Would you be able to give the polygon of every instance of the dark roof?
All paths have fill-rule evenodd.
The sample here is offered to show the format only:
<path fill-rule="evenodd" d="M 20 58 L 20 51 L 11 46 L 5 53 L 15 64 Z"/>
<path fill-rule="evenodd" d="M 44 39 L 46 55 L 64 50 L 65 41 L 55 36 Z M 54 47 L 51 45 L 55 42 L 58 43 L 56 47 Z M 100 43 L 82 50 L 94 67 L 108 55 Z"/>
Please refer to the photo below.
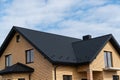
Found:
<path fill-rule="evenodd" d="M 17 63 L 9 67 L 7 67 L 4 69 L 0 71 L 0 75 L 2 75 L 12 73 L 30 73 L 34 72 L 34 69 L 25 65 L 21 63 Z"/>
<path fill-rule="evenodd" d="M 98 54 L 108 41 L 110 41 L 112 44 L 120 54 L 119 46 L 115 39 L 114 38 L 110 33 L 109 35 L 107 35 L 95 38 L 87 40 L 83 40 L 81 41 L 75 42 L 72 44 L 75 52 L 78 63 L 82 63 L 80 64 L 84 63 L 88 63 L 95 59 Z"/>
<path fill-rule="evenodd" d="M 54 64 L 79 64 L 88 63 L 92 61 L 96 57 L 99 52 L 104 46 L 108 41 L 110 41 L 117 51 L 120 53 L 119 46 L 115 39 L 114 38 L 111 34 L 95 38 L 90 39 L 88 40 L 84 40 L 68 37 L 54 34 L 43 32 L 33 30 L 17 27 L 13 27 L 12 29 L 5 40 L 1 47 L 0 52 L 1 52 L 0 57 L 4 51 L 12 38 L 17 31 L 19 33 L 31 44 L 46 58 L 51 62 Z"/>
<path fill-rule="evenodd" d="M 37 31 L 23 28 L 17 27 L 13 27 L 9 34 L 8 35 L 8 36 L 4 42 L 0 51 L 2 54 L 3 52 L 9 43 L 9 42 L 12 38 L 16 31 L 17 32 L 19 33 L 29 42 L 39 51 L 40 51 L 40 53 L 44 55 L 47 59 L 53 63 L 60 62 L 72 63 L 76 63 L 76 56 L 75 56 L 71 43 L 72 45 L 72 42 L 80 41 L 80 39 L 73 38 L 59 35 L 49 33 Z"/>

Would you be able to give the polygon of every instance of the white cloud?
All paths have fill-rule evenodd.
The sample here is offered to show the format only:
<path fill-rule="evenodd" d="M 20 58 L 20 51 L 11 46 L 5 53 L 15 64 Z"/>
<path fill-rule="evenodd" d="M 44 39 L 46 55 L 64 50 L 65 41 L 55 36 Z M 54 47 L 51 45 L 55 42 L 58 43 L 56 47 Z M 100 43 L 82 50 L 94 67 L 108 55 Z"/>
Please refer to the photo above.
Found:
<path fill-rule="evenodd" d="M 120 23 L 119 25 L 120 19 L 120 10 L 119 12 L 120 6 L 117 4 L 110 3 L 113 1 L 105 0 L 98 0 L 100 1 L 94 0 L 51 0 L 14 0 L 8 4 L 4 3 L 8 0 L 1 0 L 4 6 L 4 9 L 1 10 L 0 15 L 4 15 L 0 18 L 0 30 L 1 28 L 0 37 L 1 38 L 0 43 L 2 43 L 2 42 L 9 31 L 12 27 L 13 25 L 18 26 L 35 29 L 44 30 L 44 31 L 56 33 L 71 36 L 76 37 L 80 37 L 86 34 L 91 34 L 94 36 L 103 35 L 109 33 L 110 33 L 114 34 L 117 39 L 120 43 L 120 39 L 118 34 L 120 31 Z"/>
<path fill-rule="evenodd" d="M 5 7 L 4 8 L 0 13 L 2 13 L 1 15 L 4 15 L 1 17 L 0 20 L 1 31 L 0 33 L 3 33 L 5 34 L 3 35 L 4 34 L 0 34 L 2 39 L 0 42 L 2 43 L 3 40 L 8 33 L 11 28 L 13 25 L 18 26 L 30 28 L 36 28 L 34 27 L 38 24 L 43 25 L 47 25 L 45 26 L 40 27 L 41 29 L 48 26 L 49 24 L 62 20 L 64 15 L 66 15 L 62 12 L 66 11 L 73 2 L 75 0 L 59 0 L 61 1 L 53 0 L 12 0 L 14 1 L 9 3 L 11 4 L 7 5 L 5 4 L 6 0 L 1 1 Z M 2 14 L 7 14 L 5 15 Z"/>
<path fill-rule="evenodd" d="M 39 24 L 41 23 L 42 25 L 42 23 L 46 24 L 55 22 L 61 20 L 62 18 L 65 14 L 63 12 L 67 10 L 68 8 L 69 10 L 69 6 L 72 4 L 73 0 L 62 0 L 58 1 L 54 0 L 48 0 L 48 2 L 45 2 L 45 0 L 19 0 L 21 1 L 17 0 L 14 0 L 12 4 L 5 9 L 4 12 L 4 13 L 8 14 L 6 16 L 2 17 L 2 22 L 6 22 L 7 23 L 8 21 L 8 27 L 10 23 L 11 24 L 12 24 L 20 26 L 22 25 L 23 27 L 23 25 L 26 26 L 28 25 L 31 26 L 29 25 L 33 26 L 39 23 Z M 22 3 L 22 4 L 19 3 L 23 2 Z"/>

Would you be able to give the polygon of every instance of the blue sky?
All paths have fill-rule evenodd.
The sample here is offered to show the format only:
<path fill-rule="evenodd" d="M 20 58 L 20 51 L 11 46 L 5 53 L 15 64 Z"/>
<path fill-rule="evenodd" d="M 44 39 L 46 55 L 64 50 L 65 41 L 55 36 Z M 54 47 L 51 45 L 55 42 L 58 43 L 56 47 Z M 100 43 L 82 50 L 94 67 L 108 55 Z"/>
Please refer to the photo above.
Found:
<path fill-rule="evenodd" d="M 93 36 L 94 37 L 109 34 L 113 34 L 119 43 L 120 43 L 120 0 L 0 0 L 0 44 L 1 45 L 3 41 L 12 27 L 13 26 L 18 26 L 33 29 L 48 32 L 62 35 L 74 37 L 78 38 L 82 38 L 83 35 L 85 35 L 89 34 Z"/>

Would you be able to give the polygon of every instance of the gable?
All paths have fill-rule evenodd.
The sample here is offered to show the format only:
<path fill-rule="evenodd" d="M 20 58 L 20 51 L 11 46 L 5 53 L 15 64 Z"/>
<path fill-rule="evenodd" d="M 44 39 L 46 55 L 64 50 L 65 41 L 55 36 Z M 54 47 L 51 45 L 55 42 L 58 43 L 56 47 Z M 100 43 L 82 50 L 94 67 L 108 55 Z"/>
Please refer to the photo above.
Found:
<path fill-rule="evenodd" d="M 0 58 L 0 60 L 1 66 L 0 67 L 2 67 L 1 69 L 3 69 L 5 66 L 5 56 L 11 54 L 12 56 L 12 64 L 14 64 L 18 62 L 20 62 L 24 64 L 26 64 L 26 56 L 25 58 L 26 54 L 25 56 L 25 50 L 32 49 L 33 49 L 35 48 L 31 45 L 20 35 L 20 42 L 16 42 L 16 36 L 20 34 L 19 33 L 15 33 L 8 45 L 5 49 L 3 53 Z"/>
<path fill-rule="evenodd" d="M 18 44 L 16 41 L 16 35 L 20 34 L 19 33 L 15 33 L 13 37 L 4 51 L 0 58 L 0 64 L 1 62 L 0 67 L 0 69 L 4 69 L 5 67 L 5 55 L 11 54 L 12 58 L 12 64 L 17 64 L 15 63 L 19 62 L 28 66 L 35 69 L 36 71 L 31 75 L 34 77 L 38 77 L 40 75 L 42 76 L 38 79 L 52 79 L 52 74 L 51 74 L 53 67 L 52 63 L 51 63 L 42 55 L 41 54 L 35 47 L 34 49 L 34 45 L 33 47 L 21 34 L 20 37 L 20 41 Z M 34 51 L 34 62 L 29 64 L 26 64 L 26 56 L 25 51 L 30 49 L 33 49 Z M 48 74 L 47 78 L 46 75 L 43 74 L 46 73 Z"/>
<path fill-rule="evenodd" d="M 91 62 L 90 67 L 92 70 L 97 70 L 102 71 L 105 67 L 104 55 L 104 51 L 110 51 L 112 54 L 112 59 L 113 67 L 117 68 L 120 67 L 120 64 L 117 63 L 120 61 L 120 56 L 118 52 L 109 40 L 100 52 L 99 52 L 95 59 Z"/>
<path fill-rule="evenodd" d="M 71 45 L 73 45 L 74 52 L 75 52 L 78 63 L 83 64 L 87 63 L 87 64 L 92 62 L 96 57 L 102 49 L 106 44 L 106 43 L 110 41 L 113 46 L 117 51 L 120 55 L 120 51 L 119 46 L 117 42 L 111 34 L 108 35 L 106 35 L 99 37 L 86 40 L 82 40 L 82 41 L 75 42 Z"/>
<path fill-rule="evenodd" d="M 0 55 L 2 55 L 2 54 L 7 46 L 8 46 L 9 42 L 12 38 L 14 36 L 15 32 L 18 32 L 20 34 L 33 46 L 45 57 L 51 62 L 56 64 L 59 63 L 76 63 L 77 61 L 76 62 L 76 57 L 75 55 L 71 44 L 73 43 L 71 42 L 80 41 L 80 39 L 72 38 L 58 35 L 47 33 L 33 30 L 22 28 L 17 27 L 13 27 L 9 34 L 8 35 L 2 46 L 0 51 L 1 53 Z"/>

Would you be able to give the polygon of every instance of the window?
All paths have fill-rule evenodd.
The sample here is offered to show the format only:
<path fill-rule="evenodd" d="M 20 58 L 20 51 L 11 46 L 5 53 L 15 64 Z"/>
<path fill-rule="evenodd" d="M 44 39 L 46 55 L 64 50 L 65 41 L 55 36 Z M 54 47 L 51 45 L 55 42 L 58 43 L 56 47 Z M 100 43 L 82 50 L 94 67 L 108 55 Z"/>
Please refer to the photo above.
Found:
<path fill-rule="evenodd" d="M 108 51 L 105 51 L 104 55 L 105 67 L 112 67 L 113 66 L 112 63 L 112 53 Z"/>
<path fill-rule="evenodd" d="M 26 63 L 32 63 L 34 58 L 34 54 L 33 49 L 29 49 L 31 50 L 26 50 Z"/>
<path fill-rule="evenodd" d="M 119 75 L 113 75 L 113 80 L 119 80 Z"/>
<path fill-rule="evenodd" d="M 17 35 L 16 38 L 16 42 L 20 42 L 20 35 Z"/>
<path fill-rule="evenodd" d="M 20 78 L 17 80 L 25 80 L 25 78 Z"/>
<path fill-rule="evenodd" d="M 11 55 L 6 55 L 5 58 L 5 65 L 6 67 L 11 66 L 12 62 L 11 61 Z"/>
<path fill-rule="evenodd" d="M 63 75 L 63 80 L 72 80 L 72 75 Z"/>

